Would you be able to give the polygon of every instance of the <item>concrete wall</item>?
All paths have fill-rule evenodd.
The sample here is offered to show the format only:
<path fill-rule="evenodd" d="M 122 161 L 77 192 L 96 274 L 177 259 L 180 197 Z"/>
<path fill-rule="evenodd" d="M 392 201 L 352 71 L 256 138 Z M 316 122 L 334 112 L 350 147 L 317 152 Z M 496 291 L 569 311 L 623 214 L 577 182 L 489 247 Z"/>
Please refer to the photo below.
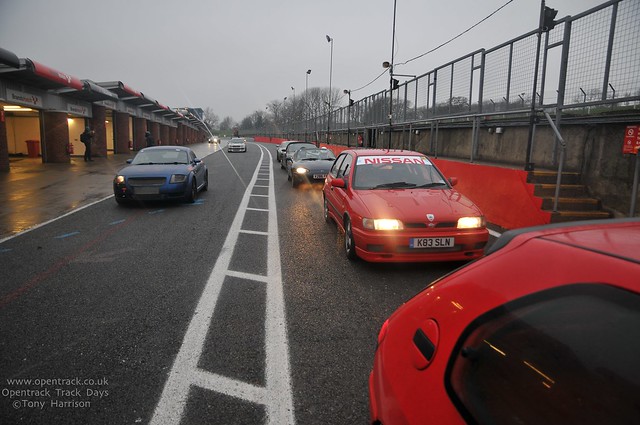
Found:
<path fill-rule="evenodd" d="M 564 171 L 580 172 L 582 176 L 582 183 L 586 185 L 591 195 L 601 200 L 605 208 L 620 216 L 628 216 L 631 202 L 633 178 L 636 160 L 635 155 L 622 155 L 625 126 L 638 124 L 633 121 L 617 124 L 563 125 L 560 130 L 566 144 Z M 470 162 L 472 150 L 472 127 L 439 127 L 436 134 L 435 126 L 431 128 L 420 128 L 417 135 L 415 129 L 407 127 L 404 132 L 394 131 L 392 141 L 392 149 L 404 148 L 422 152 L 432 156 Z M 528 127 L 524 125 L 505 125 L 484 123 L 479 132 L 477 153 L 474 157 L 474 162 L 495 164 L 513 168 L 524 169 L 526 162 Z M 557 170 L 559 154 L 555 150 L 554 134 L 550 126 L 542 123 L 536 126 L 531 162 L 535 163 L 535 169 Z M 347 142 L 346 134 L 336 133 L 332 133 L 332 143 L 346 146 Z M 388 147 L 388 133 L 378 134 L 375 147 L 384 148 Z M 352 147 L 356 136 L 351 134 Z M 495 130 L 499 127 L 503 128 L 501 133 Z"/>

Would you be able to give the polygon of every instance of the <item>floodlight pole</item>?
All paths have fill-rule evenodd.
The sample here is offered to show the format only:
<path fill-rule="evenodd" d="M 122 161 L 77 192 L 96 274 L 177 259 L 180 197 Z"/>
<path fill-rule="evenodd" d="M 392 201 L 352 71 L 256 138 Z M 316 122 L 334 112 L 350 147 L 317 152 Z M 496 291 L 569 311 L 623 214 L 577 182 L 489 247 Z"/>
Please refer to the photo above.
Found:
<path fill-rule="evenodd" d="M 330 62 L 330 79 L 329 84 L 328 107 L 327 131 L 326 138 L 326 144 L 328 145 L 330 141 L 330 129 L 331 113 L 332 81 L 332 68 L 333 46 L 333 38 L 326 34 L 326 40 L 330 43 L 331 47 Z"/>
<path fill-rule="evenodd" d="M 392 33 L 391 56 L 391 62 L 389 65 L 390 85 L 389 96 L 389 121 L 388 144 L 388 149 L 391 149 L 392 135 L 392 119 L 393 97 L 394 76 L 393 75 L 394 55 L 396 23 L 396 10 L 397 0 L 394 0 L 394 5 L 393 22 Z"/>

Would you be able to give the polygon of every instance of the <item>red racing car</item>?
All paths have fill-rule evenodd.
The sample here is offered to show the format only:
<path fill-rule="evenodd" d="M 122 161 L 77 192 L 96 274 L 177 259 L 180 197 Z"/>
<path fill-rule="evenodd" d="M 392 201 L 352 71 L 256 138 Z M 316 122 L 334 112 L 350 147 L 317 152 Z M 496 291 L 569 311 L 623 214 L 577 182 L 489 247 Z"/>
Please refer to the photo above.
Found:
<path fill-rule="evenodd" d="M 473 202 L 451 187 L 458 181 L 454 178 L 447 180 L 432 162 L 422 153 L 400 150 L 359 149 L 344 151 L 339 155 L 325 181 L 323 189 L 324 207 L 324 217 L 327 222 L 334 220 L 345 235 L 345 251 L 348 258 L 353 260 L 358 257 L 370 262 L 414 262 L 471 260 L 482 256 L 484 247 L 489 238 L 483 214 Z"/>
<path fill-rule="evenodd" d="M 507 232 L 490 247 L 485 257 L 463 267 L 435 282 L 402 306 L 382 325 L 369 382 L 371 424 L 487 424 L 506 425 L 571 424 L 590 425 L 639 423 L 640 408 L 640 218 L 557 224 Z"/>

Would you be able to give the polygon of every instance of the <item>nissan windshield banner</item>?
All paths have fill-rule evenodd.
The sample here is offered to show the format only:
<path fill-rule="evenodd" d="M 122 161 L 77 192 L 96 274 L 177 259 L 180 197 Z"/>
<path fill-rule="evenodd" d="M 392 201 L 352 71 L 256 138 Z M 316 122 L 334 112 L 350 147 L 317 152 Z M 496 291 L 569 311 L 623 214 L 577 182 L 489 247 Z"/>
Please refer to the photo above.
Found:
<path fill-rule="evenodd" d="M 366 165 L 389 164 L 413 164 L 428 165 L 432 165 L 430 161 L 426 157 L 414 156 L 362 156 L 357 158 L 357 165 Z"/>

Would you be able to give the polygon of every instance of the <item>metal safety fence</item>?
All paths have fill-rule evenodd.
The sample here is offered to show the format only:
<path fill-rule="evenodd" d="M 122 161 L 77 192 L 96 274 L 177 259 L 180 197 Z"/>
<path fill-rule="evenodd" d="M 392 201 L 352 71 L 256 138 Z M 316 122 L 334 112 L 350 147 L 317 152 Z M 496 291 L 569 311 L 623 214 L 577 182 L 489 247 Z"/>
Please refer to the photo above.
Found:
<path fill-rule="evenodd" d="M 640 0 L 613 0 L 574 16 L 569 16 L 556 20 L 552 29 L 537 29 L 489 49 L 480 49 L 398 85 L 392 89 L 375 93 L 324 114 L 282 124 L 279 129 L 282 134 L 306 135 L 314 131 L 316 137 L 322 133 L 389 126 L 391 130 L 408 124 L 419 125 L 442 119 L 504 113 L 511 115 L 519 111 L 525 115 L 544 110 L 553 110 L 557 126 L 565 118 L 586 120 L 613 111 L 636 110 L 640 108 Z"/>

